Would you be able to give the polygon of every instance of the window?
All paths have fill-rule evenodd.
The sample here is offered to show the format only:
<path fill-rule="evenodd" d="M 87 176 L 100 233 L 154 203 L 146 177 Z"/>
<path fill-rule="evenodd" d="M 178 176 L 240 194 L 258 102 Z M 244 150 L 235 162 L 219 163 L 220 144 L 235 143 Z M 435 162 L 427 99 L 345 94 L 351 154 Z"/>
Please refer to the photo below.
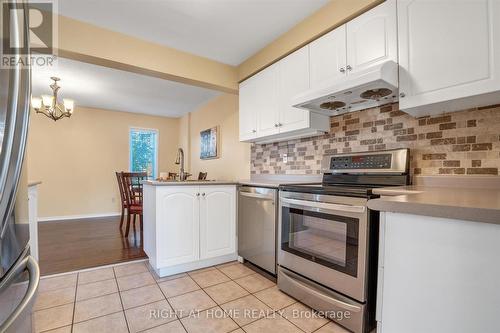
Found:
<path fill-rule="evenodd" d="M 146 129 L 131 128 L 130 131 L 129 143 L 130 151 L 130 172 L 147 172 L 149 177 L 157 178 L 158 141 L 158 130 Z"/>

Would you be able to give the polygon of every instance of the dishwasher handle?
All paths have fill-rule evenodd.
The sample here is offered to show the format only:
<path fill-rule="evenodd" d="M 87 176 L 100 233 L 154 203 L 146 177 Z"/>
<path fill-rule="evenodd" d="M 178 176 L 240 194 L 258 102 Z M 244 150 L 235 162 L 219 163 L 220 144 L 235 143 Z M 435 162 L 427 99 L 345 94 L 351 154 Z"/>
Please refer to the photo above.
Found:
<path fill-rule="evenodd" d="M 269 200 L 274 201 L 274 195 L 266 195 L 257 193 L 247 192 L 240 191 L 239 194 L 241 196 L 252 198 L 265 200 Z"/>

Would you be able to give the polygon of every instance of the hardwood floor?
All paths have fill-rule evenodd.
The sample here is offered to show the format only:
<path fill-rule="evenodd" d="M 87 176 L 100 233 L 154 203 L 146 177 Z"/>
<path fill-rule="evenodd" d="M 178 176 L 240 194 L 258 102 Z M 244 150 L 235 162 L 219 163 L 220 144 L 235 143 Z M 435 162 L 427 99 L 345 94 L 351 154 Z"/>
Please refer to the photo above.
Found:
<path fill-rule="evenodd" d="M 107 218 L 100 218 L 45 222 L 39 223 L 39 262 L 42 276 L 76 270 L 138 259 L 147 257 L 143 250 L 141 233 L 138 225 L 135 231 L 132 227 L 128 238 L 124 238 L 124 232 L 119 229 L 120 217 L 111 217 Z"/>

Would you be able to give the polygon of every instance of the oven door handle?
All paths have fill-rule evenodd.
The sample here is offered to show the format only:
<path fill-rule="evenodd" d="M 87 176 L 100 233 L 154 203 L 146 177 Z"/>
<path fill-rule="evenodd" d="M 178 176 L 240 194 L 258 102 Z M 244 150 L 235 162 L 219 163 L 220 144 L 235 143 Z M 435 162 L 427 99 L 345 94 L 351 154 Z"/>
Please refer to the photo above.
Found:
<path fill-rule="evenodd" d="M 306 210 L 310 207 L 328 210 L 332 210 L 352 213 L 356 213 L 360 214 L 365 212 L 366 208 L 365 206 L 358 206 L 339 204 L 320 202 L 306 200 L 302 200 L 286 198 L 281 198 L 282 203 L 292 204 L 300 207 Z"/>
<path fill-rule="evenodd" d="M 320 299 L 330 304 L 334 304 L 340 308 L 357 313 L 362 311 L 361 307 L 351 304 L 345 302 L 329 296 L 324 294 L 305 284 L 298 280 L 291 277 L 285 272 L 281 271 L 282 275 L 280 277 L 285 278 L 289 283 L 302 290 L 306 290 L 308 293 L 313 294 Z"/>

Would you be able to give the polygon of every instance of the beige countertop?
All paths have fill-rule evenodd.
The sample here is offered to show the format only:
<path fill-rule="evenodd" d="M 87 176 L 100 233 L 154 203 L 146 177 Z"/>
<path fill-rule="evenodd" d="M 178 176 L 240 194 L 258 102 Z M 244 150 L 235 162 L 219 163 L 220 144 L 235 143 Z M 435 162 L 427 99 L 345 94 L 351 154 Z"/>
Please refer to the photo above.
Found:
<path fill-rule="evenodd" d="M 385 188 L 375 189 L 373 192 L 384 197 L 368 201 L 368 207 L 373 210 L 421 215 L 479 222 L 500 224 L 500 188 L 496 189 L 492 188 L 488 189 L 448 187 L 412 186 L 405 186 L 401 187 Z"/>
<path fill-rule="evenodd" d="M 224 180 L 217 181 L 213 181 L 209 180 L 203 181 L 192 180 L 186 181 L 153 181 L 149 180 L 147 181 L 143 181 L 144 186 L 145 185 L 158 186 L 173 186 L 206 185 L 239 185 L 238 181 L 222 181 Z"/>

